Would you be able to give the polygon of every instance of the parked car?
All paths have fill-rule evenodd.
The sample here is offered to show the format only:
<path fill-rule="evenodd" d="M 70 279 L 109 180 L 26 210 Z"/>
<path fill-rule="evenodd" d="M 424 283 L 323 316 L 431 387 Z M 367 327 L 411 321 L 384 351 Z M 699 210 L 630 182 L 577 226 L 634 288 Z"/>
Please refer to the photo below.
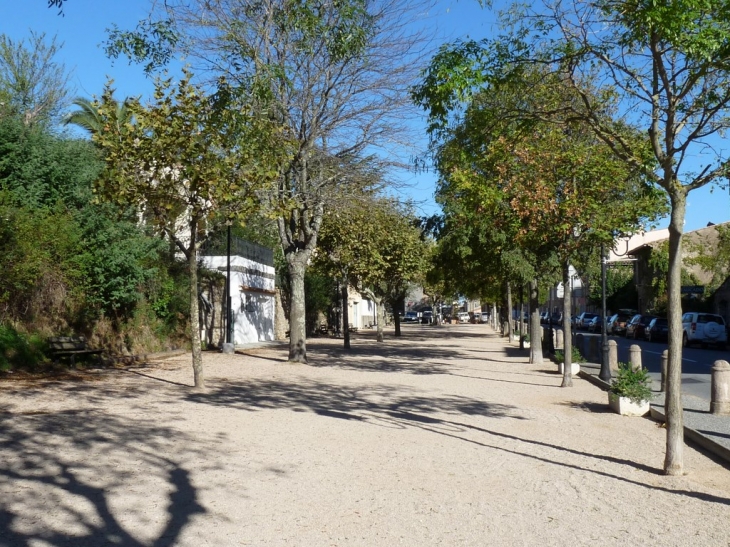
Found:
<path fill-rule="evenodd" d="M 640 339 L 645 337 L 645 330 L 651 321 L 656 316 L 637 314 L 629 321 L 626 327 L 626 338 Z"/>
<path fill-rule="evenodd" d="M 418 313 L 413 311 L 409 311 L 407 312 L 406 312 L 401 321 L 405 323 L 408 322 L 418 322 L 419 320 Z"/>
<path fill-rule="evenodd" d="M 467 312 L 459 312 L 457 316 L 458 318 L 459 323 L 469 323 L 470 319 L 469 313 Z"/>
<path fill-rule="evenodd" d="M 688 312 L 682 316 L 683 332 L 683 346 L 688 347 L 692 344 L 711 344 L 724 349 L 727 344 L 727 334 L 725 322 L 722 316 L 708 313 Z"/>
<path fill-rule="evenodd" d="M 541 324 L 545 324 L 549 322 L 550 313 L 546 311 L 540 314 L 540 322 Z"/>
<path fill-rule="evenodd" d="M 578 317 L 576 327 L 579 330 L 587 330 L 589 325 L 590 321 L 594 319 L 597 315 L 592 313 L 586 312 L 582 312 Z"/>
<path fill-rule="evenodd" d="M 489 321 L 490 316 L 488 312 L 482 312 L 480 316 L 480 322 L 483 323 L 488 323 Z"/>
<path fill-rule="evenodd" d="M 553 312 L 550 321 L 555 325 L 561 325 L 563 321 L 563 314 L 560 312 Z"/>
<path fill-rule="evenodd" d="M 603 322 L 600 315 L 596 315 L 588 324 L 588 331 L 594 333 L 602 333 L 602 326 Z"/>
<path fill-rule="evenodd" d="M 621 312 L 620 312 L 613 315 L 609 320 L 607 324 L 607 334 L 624 335 L 625 333 L 627 324 L 635 314 L 631 315 Z"/>
<path fill-rule="evenodd" d="M 668 322 L 667 318 L 659 317 L 654 317 L 645 330 L 645 337 L 647 341 L 668 341 Z"/>
<path fill-rule="evenodd" d="M 421 323 L 424 324 L 429 324 L 433 323 L 433 312 L 430 310 L 426 310 L 422 312 L 421 319 Z"/>

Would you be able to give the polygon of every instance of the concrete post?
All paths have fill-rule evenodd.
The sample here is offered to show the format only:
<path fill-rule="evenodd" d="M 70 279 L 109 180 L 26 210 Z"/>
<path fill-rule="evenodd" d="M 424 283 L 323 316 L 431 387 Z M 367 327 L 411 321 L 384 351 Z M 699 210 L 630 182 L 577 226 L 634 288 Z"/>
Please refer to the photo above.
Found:
<path fill-rule="evenodd" d="M 612 376 L 616 376 L 618 372 L 618 363 L 617 342 L 614 340 L 609 340 L 607 344 L 608 348 L 608 359 L 609 367 Z"/>
<path fill-rule="evenodd" d="M 710 411 L 712 414 L 725 415 L 730 415 L 730 363 L 724 360 L 717 360 L 712 368 L 711 379 L 711 400 Z"/>
<path fill-rule="evenodd" d="M 641 347 L 636 344 L 632 344 L 629 349 L 629 359 L 631 366 L 632 370 L 638 370 L 642 368 Z"/>
<path fill-rule="evenodd" d="M 668 354 L 669 354 L 668 350 L 663 350 L 661 358 L 661 382 L 660 391 L 665 393 L 666 389 L 666 380 L 668 365 Z"/>
<path fill-rule="evenodd" d="M 562 329 L 557 329 L 554 331 L 555 335 L 555 348 L 558 349 L 564 349 L 564 333 Z"/>
<path fill-rule="evenodd" d="M 510 325 L 509 322 L 505 321 L 503 325 L 503 329 L 502 336 L 507 337 L 509 336 Z"/>
<path fill-rule="evenodd" d="M 222 346 L 222 353 L 227 354 L 231 354 L 235 353 L 235 347 L 233 343 L 223 343 Z"/>

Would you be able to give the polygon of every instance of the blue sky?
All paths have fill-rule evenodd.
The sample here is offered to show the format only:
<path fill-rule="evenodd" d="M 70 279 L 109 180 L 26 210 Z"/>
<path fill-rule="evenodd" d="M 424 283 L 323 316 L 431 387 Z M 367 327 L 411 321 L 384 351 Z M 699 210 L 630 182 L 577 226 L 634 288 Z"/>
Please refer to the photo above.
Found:
<path fill-rule="evenodd" d="M 115 24 L 122 29 L 132 29 L 140 19 L 146 17 L 151 5 L 150 0 L 67 0 L 64 10 L 65 16 L 58 16 L 56 10 L 47 8 L 47 0 L 0 0 L 0 32 L 16 40 L 26 38 L 31 30 L 45 33 L 50 37 L 55 35 L 64 45 L 59 58 L 72 73 L 71 84 L 75 89 L 75 95 L 87 97 L 100 93 L 108 77 L 114 78 L 118 97 L 141 95 L 146 97 L 152 89 L 152 82 L 144 76 L 140 66 L 130 66 L 122 59 L 112 63 L 105 55 L 100 45 L 106 38 L 105 30 Z M 495 14 L 480 9 L 476 0 L 440 0 L 429 14 L 429 24 L 433 24 L 438 41 L 446 41 L 468 36 L 477 39 L 489 36 L 494 30 Z M 690 194 L 685 227 L 686 231 L 702 228 L 709 222 L 719 223 L 730 220 L 730 194 L 726 191 L 706 187 Z M 438 210 L 433 200 L 435 178 L 431 173 L 406 175 L 401 178 L 409 185 L 404 194 L 416 201 L 421 214 L 432 214 Z M 665 227 L 667 223 L 662 221 L 659 227 Z"/>

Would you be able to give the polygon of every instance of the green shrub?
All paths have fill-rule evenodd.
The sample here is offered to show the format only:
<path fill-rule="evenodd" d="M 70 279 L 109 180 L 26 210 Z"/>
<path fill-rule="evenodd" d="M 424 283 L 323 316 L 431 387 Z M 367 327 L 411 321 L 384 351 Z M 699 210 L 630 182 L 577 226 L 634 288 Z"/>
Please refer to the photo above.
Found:
<path fill-rule="evenodd" d="M 643 367 L 635 370 L 627 363 L 619 363 L 619 367 L 617 375 L 613 380 L 609 391 L 621 397 L 629 398 L 632 402 L 638 404 L 643 401 L 651 400 L 653 396 L 650 386 L 651 380 L 647 369 Z"/>
<path fill-rule="evenodd" d="M 572 346 L 572 358 L 571 363 L 581 363 L 585 361 L 585 359 L 578 348 L 576 346 Z M 554 355 L 555 363 L 564 363 L 564 350 L 556 350 Z"/>
<path fill-rule="evenodd" d="M 22 369 L 33 370 L 41 363 L 45 361 L 43 351 L 46 345 L 38 335 L 27 336 L 20 333 L 11 326 L 4 324 L 0 324 L 0 370 Z"/>

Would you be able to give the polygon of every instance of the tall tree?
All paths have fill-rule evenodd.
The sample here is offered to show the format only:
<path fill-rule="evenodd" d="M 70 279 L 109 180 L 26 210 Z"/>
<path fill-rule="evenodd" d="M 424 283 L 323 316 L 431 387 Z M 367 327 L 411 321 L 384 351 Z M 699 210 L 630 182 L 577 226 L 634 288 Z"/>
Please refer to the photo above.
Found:
<path fill-rule="evenodd" d="M 716 143 L 730 125 L 730 63 L 727 53 L 730 48 L 730 11 L 722 0 L 649 1 L 645 0 L 596 0 L 587 2 L 563 2 L 514 9 L 510 14 L 506 34 L 494 40 L 461 44 L 451 50 L 452 68 L 459 64 L 462 82 L 477 86 L 514 76 L 513 67 L 530 63 L 546 66 L 563 75 L 580 100 L 560 108 L 583 120 L 617 157 L 633 168 L 639 170 L 667 193 L 670 200 L 668 294 L 669 354 L 666 403 L 667 413 L 667 437 L 664 469 L 667 474 L 678 475 L 683 473 L 683 424 L 681 400 L 681 279 L 683 226 L 688 193 L 705 185 L 726 183 L 729 161 L 717 150 Z M 639 128 L 653 156 L 653 161 L 647 162 L 642 147 L 636 148 L 617 124 L 605 116 L 605 97 L 620 97 L 616 107 L 626 122 Z M 598 85 L 603 93 L 593 93 Z"/>
<path fill-rule="evenodd" d="M 55 37 L 48 41 L 45 34 L 31 33 L 28 40 L 14 41 L 4 34 L 0 36 L 0 115 L 7 114 L 19 116 L 27 126 L 53 121 L 67 104 L 70 95 L 69 82 L 69 75 L 64 65 L 55 60 L 62 46 Z"/>
<path fill-rule="evenodd" d="M 454 136 L 441 151 L 441 159 L 460 199 L 469 194 L 492 218 L 492 222 L 509 234 L 509 242 L 529 253 L 535 270 L 538 263 L 555 255 L 561 266 L 565 284 L 569 284 L 568 269 L 602 242 L 610 242 L 615 233 L 636 228 L 647 217 L 660 211 L 661 199 L 638 173 L 627 166 L 577 118 L 563 115 L 560 109 L 578 99 L 563 79 L 530 67 L 521 66 L 520 77 L 491 85 L 490 91 L 474 95 L 464 110 L 462 122 L 454 128 L 443 126 L 444 119 L 456 105 L 449 102 L 469 81 L 452 83 L 438 71 L 453 69 L 450 57 L 442 52 L 434 60 L 424 83 L 417 89 L 416 97 L 431 113 L 433 134 L 440 138 L 450 134 Z M 570 355 L 570 299 L 566 298 L 565 322 L 566 358 Z M 622 127 L 624 138 L 642 148 L 636 134 Z M 572 386 L 570 371 L 566 365 L 563 387 Z M 540 329 L 536 308 L 532 318 L 532 329 Z M 554 110 L 549 118 L 543 113 L 551 105 Z M 536 284 L 532 283 L 531 293 L 536 303 Z"/>
<path fill-rule="evenodd" d="M 422 280 L 427 267 L 428 245 L 422 238 L 422 234 L 409 208 L 388 197 L 370 194 L 351 201 L 348 206 L 326 213 L 315 259 L 335 275 L 345 286 L 349 284 L 372 299 L 381 315 L 377 322 L 378 340 L 383 341 L 384 303 L 388 302 L 394 309 L 412 285 Z M 345 347 L 350 347 L 346 336 Z M 347 337 L 347 325 L 344 333 Z"/>
<path fill-rule="evenodd" d="M 157 81 L 154 102 L 144 107 L 137 99 L 126 102 L 134 123 L 121 126 L 115 122 L 118 105 L 108 85 L 96 108 L 103 129 L 93 134 L 93 139 L 105 152 L 106 170 L 95 186 L 99 195 L 115 202 L 139 207 L 142 214 L 171 239 L 187 260 L 190 279 L 190 318 L 195 388 L 205 388 L 200 341 L 197 270 L 198 266 L 198 250 L 207 233 L 215 226 L 216 219 L 245 221 L 246 215 L 258 204 L 257 195 L 278 174 L 277 153 L 281 148 L 278 131 L 268 120 L 257 115 L 221 82 L 216 96 L 209 96 L 190 82 L 191 74 L 187 73 L 174 87 L 171 80 Z"/>
<path fill-rule="evenodd" d="M 418 70 L 419 38 L 409 24 L 421 14 L 419 5 L 410 2 L 354 0 L 335 1 L 331 0 L 195 0 L 191 1 L 171 0 L 165 3 L 163 18 L 189 47 L 187 51 L 213 72 L 226 74 L 230 80 L 254 89 L 261 106 L 286 129 L 293 142 L 270 204 L 278 216 L 280 238 L 288 269 L 291 287 L 289 360 L 306 363 L 304 273 L 316 244 L 328 198 L 333 189 L 347 182 L 346 174 L 333 168 L 332 157 L 343 161 L 368 149 L 397 141 L 403 142 L 409 105 L 407 90 Z M 386 149 L 387 161 L 398 160 Z M 116 35 L 124 42 L 129 36 Z"/>

